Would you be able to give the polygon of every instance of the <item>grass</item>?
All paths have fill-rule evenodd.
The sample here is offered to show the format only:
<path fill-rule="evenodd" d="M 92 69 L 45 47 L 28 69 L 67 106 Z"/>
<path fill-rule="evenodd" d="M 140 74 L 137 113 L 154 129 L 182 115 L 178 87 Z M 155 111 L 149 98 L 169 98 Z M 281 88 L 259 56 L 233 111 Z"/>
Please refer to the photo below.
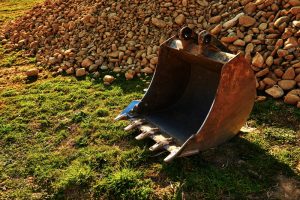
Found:
<path fill-rule="evenodd" d="M 15 19 L 17 17 L 21 16 L 29 9 L 38 3 L 40 3 L 44 1 L 42 0 L 4 0 L 0 1 L 0 27 L 7 21 Z"/>
<path fill-rule="evenodd" d="M 17 56 L 16 61 L 0 66 L 0 136 L 0 199 L 261 199 L 265 198 L 278 199 L 295 199 L 299 195 L 300 167 L 300 110 L 271 99 L 263 102 L 256 103 L 247 125 L 256 129 L 250 133 L 242 132 L 226 144 L 191 157 L 177 159 L 169 164 L 162 162 L 167 153 L 159 154 L 152 153 L 147 149 L 153 144 L 151 140 L 137 141 L 133 138 L 138 133 L 122 131 L 128 122 L 114 122 L 113 118 L 132 100 L 141 98 L 149 82 L 149 77 L 127 81 L 120 77 L 112 86 L 103 86 L 101 79 L 93 80 L 88 77 L 79 81 L 73 77 L 62 77 L 50 78 L 47 71 L 42 71 L 38 81 L 26 80 L 23 71 L 30 67 L 35 66 L 34 62 L 27 64 L 27 59 Z M 0 63 L 6 63 L 12 55 L 19 55 L 20 51 L 7 53 L 2 49 Z M 19 1 L 21 5 L 25 1 Z"/>

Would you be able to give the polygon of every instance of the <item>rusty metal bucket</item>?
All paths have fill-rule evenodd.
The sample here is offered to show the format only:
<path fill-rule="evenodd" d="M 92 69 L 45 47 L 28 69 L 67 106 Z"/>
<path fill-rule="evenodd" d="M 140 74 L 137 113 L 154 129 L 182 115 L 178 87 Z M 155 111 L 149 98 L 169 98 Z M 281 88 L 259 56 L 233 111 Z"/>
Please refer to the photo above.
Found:
<path fill-rule="evenodd" d="M 197 34 L 187 27 L 181 29 L 179 34 L 169 39 L 161 45 L 159 55 L 158 64 L 150 86 L 142 99 L 131 102 L 120 115 L 115 120 L 126 119 L 133 121 L 125 130 L 137 129 L 141 130 L 141 134 L 136 137 L 136 139 L 152 138 L 156 142 L 149 150 L 166 149 L 171 153 L 163 160 L 167 162 L 172 160 L 176 157 L 188 156 L 218 145 L 223 143 L 237 134 L 246 121 L 252 109 L 256 94 L 254 73 L 242 54 L 234 55 L 229 53 L 225 46 L 213 36 L 205 31 Z"/>

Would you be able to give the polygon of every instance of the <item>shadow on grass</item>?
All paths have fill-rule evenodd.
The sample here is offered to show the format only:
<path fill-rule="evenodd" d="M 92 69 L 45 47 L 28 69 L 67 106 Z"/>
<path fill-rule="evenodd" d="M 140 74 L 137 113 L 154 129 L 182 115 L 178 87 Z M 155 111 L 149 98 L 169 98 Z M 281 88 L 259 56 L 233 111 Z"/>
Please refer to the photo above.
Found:
<path fill-rule="evenodd" d="M 32 77 L 27 77 L 26 81 L 25 82 L 26 84 L 30 84 L 36 82 L 38 80 L 38 76 L 30 76 Z"/>
<path fill-rule="evenodd" d="M 282 100 L 274 100 L 269 98 L 265 101 L 256 103 L 253 109 L 251 114 L 250 119 L 255 120 L 258 124 L 259 125 L 274 126 L 280 128 L 291 128 L 295 130 L 295 131 L 299 131 L 300 129 L 300 109 L 295 108 L 295 106 L 288 105 L 283 103 Z"/>
<path fill-rule="evenodd" d="M 159 183 L 161 187 L 165 187 L 171 183 L 177 183 L 177 188 L 176 199 L 292 199 L 300 199 L 300 176 L 291 167 L 299 155 L 299 151 L 295 150 L 299 144 L 299 136 L 298 138 L 300 116 L 299 111 L 291 106 L 270 99 L 264 102 L 256 103 L 249 122 L 254 121 L 254 126 L 262 131 L 255 133 L 241 133 L 228 142 L 216 148 L 205 151 L 200 154 L 189 157 L 179 158 L 168 164 L 164 163 L 159 175 Z M 153 163 L 163 163 L 163 158 L 168 155 L 165 153 L 154 159 L 147 159 Z M 276 132 L 280 129 L 284 130 L 285 135 L 289 130 L 294 134 L 292 138 L 286 137 Z M 270 154 L 272 147 L 279 149 L 276 156 Z M 289 160 L 288 164 L 277 158 L 283 156 Z M 154 144 L 147 140 L 143 145 L 150 146 Z M 264 128 L 271 129 L 271 132 L 266 133 Z M 293 152 L 289 152 L 290 148 L 294 148 Z M 275 138 L 280 135 L 280 141 Z M 139 141 L 137 145 L 142 145 Z"/>
<path fill-rule="evenodd" d="M 179 158 L 168 164 L 164 164 L 160 174 L 166 180 L 165 184 L 169 184 L 167 181 L 180 183 L 176 195 L 176 199 L 284 199 L 296 199 L 300 197 L 299 184 L 299 176 L 286 164 L 280 162 L 257 145 L 239 136 L 233 139 L 229 142 L 217 148 L 208 150 L 198 155 L 184 158 Z"/>

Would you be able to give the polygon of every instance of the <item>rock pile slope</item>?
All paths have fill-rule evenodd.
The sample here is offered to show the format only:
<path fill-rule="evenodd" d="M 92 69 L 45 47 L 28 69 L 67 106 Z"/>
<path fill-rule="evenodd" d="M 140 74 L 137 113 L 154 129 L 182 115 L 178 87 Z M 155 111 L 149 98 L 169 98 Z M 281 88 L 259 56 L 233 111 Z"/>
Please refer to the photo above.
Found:
<path fill-rule="evenodd" d="M 132 0 L 128 1 L 122 0 L 117 1 L 109 0 L 59 0 L 53 1 L 47 0 L 44 4 L 36 6 L 24 16 L 8 24 L 0 35 L 0 39 L 7 49 L 26 49 L 28 54 L 36 56 L 39 63 L 49 67 L 55 74 L 64 73 L 82 76 L 89 74 L 97 76 L 103 71 L 107 70 L 125 74 L 126 79 L 130 79 L 143 73 L 151 74 L 155 69 L 158 58 L 159 44 L 179 30 L 182 26 L 186 25 L 197 31 L 204 29 L 208 30 L 215 35 L 234 53 L 242 52 L 250 63 L 256 75 L 257 81 L 257 89 L 265 92 L 275 98 L 284 97 L 284 102 L 300 106 L 300 77 L 300 0 L 217 0 L 213 1 L 199 0 Z"/>

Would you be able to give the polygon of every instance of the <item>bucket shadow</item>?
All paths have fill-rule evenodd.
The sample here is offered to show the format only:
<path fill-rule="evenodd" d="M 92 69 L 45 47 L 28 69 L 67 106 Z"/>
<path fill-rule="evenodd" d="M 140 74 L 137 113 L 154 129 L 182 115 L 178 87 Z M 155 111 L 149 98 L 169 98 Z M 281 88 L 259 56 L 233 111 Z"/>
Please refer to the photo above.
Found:
<path fill-rule="evenodd" d="M 268 152 L 268 148 L 264 149 L 258 144 L 251 142 L 243 137 L 248 133 L 241 133 L 228 142 L 218 147 L 190 157 L 178 158 L 170 163 L 163 163 L 163 159 L 167 154 L 159 154 L 155 158 L 151 153 L 145 162 L 150 165 L 154 165 L 162 163 L 162 167 L 158 176 L 154 177 L 155 181 L 162 188 L 173 188 L 174 193 L 176 199 L 276 199 L 300 199 L 300 176 L 290 166 L 282 162 Z M 300 130 L 300 112 L 291 106 L 272 100 L 268 100 L 261 103 L 256 103 L 249 121 L 255 121 L 256 126 L 263 127 L 287 128 L 297 132 Z M 136 83 L 123 85 L 121 81 L 114 83 L 120 86 L 126 94 L 137 90 L 132 86 Z M 153 141 L 133 142 L 133 144 L 142 147 L 149 147 L 153 145 Z M 291 144 L 297 146 L 299 143 Z"/>
<path fill-rule="evenodd" d="M 216 148 L 205 151 L 200 154 L 189 157 L 179 158 L 168 164 L 164 164 L 160 174 L 167 181 L 163 182 L 167 185 L 171 182 L 179 184 L 175 199 L 299 199 L 300 195 L 299 185 L 300 177 L 286 164 L 279 161 L 255 144 L 248 141 L 240 136 L 237 136 L 227 143 Z"/>

